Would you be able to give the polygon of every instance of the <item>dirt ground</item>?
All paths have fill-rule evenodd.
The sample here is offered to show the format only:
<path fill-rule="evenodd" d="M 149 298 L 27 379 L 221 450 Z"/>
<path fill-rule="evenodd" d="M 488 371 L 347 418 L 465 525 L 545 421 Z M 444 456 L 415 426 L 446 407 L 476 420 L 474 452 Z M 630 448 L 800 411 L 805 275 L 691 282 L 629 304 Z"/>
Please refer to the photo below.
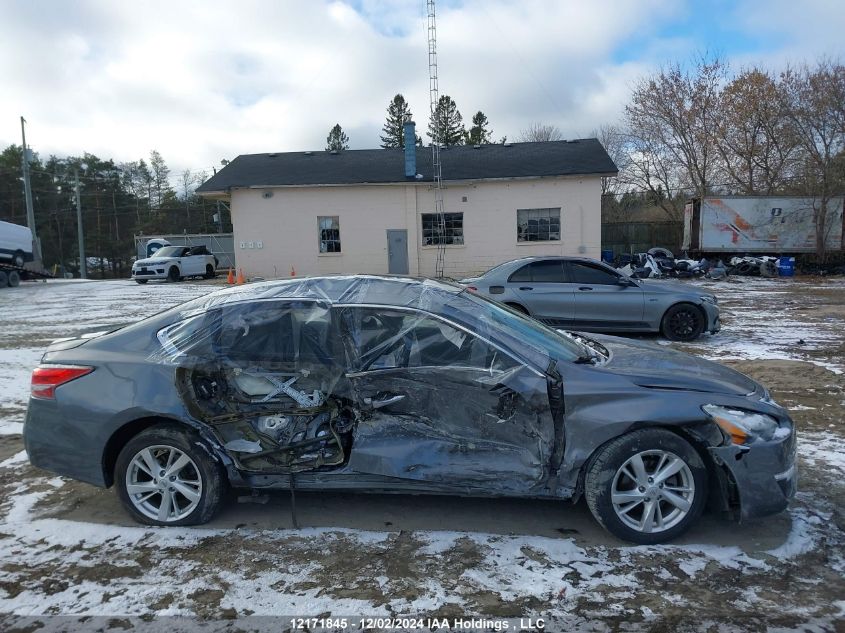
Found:
<path fill-rule="evenodd" d="M 28 373 L 48 340 L 126 322 L 214 289 L 207 283 L 161 284 L 138 288 L 127 282 L 24 286 L 4 310 L 16 325 L 0 342 L 0 604 L 0 627 L 4 630 L 71 630 L 86 623 L 102 630 L 140 629 L 151 621 L 174 628 L 170 616 L 198 616 L 201 623 L 246 631 L 268 623 L 247 616 L 299 616 L 543 617 L 548 630 L 786 630 L 845 631 L 845 280 L 838 277 L 701 283 L 719 297 L 724 317 L 724 331 L 678 348 L 729 364 L 769 387 L 776 401 L 790 408 L 799 432 L 799 493 L 786 513 L 741 525 L 708 515 L 677 543 L 661 546 L 632 546 L 613 539 L 592 520 L 584 504 L 440 497 L 301 493 L 297 495 L 298 530 L 292 527 L 289 496 L 236 494 L 212 524 L 198 528 L 151 529 L 134 524 L 121 509 L 115 494 L 36 470 L 27 463 L 20 434 L 28 388 Z M 270 621 L 272 630 L 289 630 L 284 618 Z M 645 337 L 656 345 L 670 345 L 655 337 Z"/>

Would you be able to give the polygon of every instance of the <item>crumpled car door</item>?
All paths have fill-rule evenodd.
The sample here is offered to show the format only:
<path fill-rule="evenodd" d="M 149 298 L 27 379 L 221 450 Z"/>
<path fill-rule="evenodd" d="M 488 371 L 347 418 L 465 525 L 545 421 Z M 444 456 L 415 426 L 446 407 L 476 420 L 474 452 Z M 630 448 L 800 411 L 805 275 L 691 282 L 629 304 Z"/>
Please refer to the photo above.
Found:
<path fill-rule="evenodd" d="M 365 412 L 356 430 L 348 466 L 353 471 L 418 482 L 421 488 L 488 493 L 531 493 L 545 483 L 553 442 L 553 423 L 550 415 L 545 377 L 482 340 L 428 314 L 346 307 L 340 320 L 345 330 L 354 369 L 347 374 L 361 410 Z"/>

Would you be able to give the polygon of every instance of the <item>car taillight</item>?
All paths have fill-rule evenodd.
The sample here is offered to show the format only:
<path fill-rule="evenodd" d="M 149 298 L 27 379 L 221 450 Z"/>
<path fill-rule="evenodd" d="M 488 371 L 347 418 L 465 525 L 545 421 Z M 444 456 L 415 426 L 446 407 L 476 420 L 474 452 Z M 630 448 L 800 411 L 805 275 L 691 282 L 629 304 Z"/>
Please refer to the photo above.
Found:
<path fill-rule="evenodd" d="M 55 389 L 64 384 L 92 372 L 95 368 L 84 366 L 54 365 L 42 365 L 33 369 L 31 380 L 31 397 L 39 399 L 55 399 Z"/>
<path fill-rule="evenodd" d="M 466 289 L 470 291 L 477 292 L 477 287 L 473 286 L 466 286 Z"/>

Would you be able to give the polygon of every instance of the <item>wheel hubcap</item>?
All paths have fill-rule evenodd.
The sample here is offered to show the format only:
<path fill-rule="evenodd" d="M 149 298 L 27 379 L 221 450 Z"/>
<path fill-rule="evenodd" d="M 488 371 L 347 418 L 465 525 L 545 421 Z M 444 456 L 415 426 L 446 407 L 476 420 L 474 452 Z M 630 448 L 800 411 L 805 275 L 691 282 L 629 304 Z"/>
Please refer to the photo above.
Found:
<path fill-rule="evenodd" d="M 695 493 L 695 485 L 691 470 L 681 458 L 671 452 L 660 450 L 651 450 L 641 452 L 631 457 L 619 468 L 612 482 L 611 500 L 616 516 L 627 526 L 641 533 L 661 532 L 672 528 L 684 519 L 691 509 Z"/>
<path fill-rule="evenodd" d="M 142 449 L 132 459 L 126 473 L 126 489 L 130 500 L 137 510 L 149 518 L 164 522 L 174 522 L 192 513 L 201 499 L 202 491 L 202 481 L 199 470 L 193 460 L 182 451 L 174 447 L 162 445 L 157 445 Z"/>
<path fill-rule="evenodd" d="M 697 319 L 695 315 L 688 311 L 682 311 L 671 316 L 670 325 L 674 334 L 681 336 L 689 336 L 695 331 L 697 324 Z"/>

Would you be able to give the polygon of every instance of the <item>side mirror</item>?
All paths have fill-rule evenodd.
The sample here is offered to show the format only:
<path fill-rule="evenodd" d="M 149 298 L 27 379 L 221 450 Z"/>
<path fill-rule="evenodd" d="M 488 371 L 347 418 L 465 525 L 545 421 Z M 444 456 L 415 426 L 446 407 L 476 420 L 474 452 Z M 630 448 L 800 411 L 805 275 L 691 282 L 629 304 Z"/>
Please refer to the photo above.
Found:
<path fill-rule="evenodd" d="M 637 286 L 636 281 L 635 283 L 632 279 L 625 277 L 619 277 L 618 282 L 619 285 L 623 287 L 630 287 Z"/>

